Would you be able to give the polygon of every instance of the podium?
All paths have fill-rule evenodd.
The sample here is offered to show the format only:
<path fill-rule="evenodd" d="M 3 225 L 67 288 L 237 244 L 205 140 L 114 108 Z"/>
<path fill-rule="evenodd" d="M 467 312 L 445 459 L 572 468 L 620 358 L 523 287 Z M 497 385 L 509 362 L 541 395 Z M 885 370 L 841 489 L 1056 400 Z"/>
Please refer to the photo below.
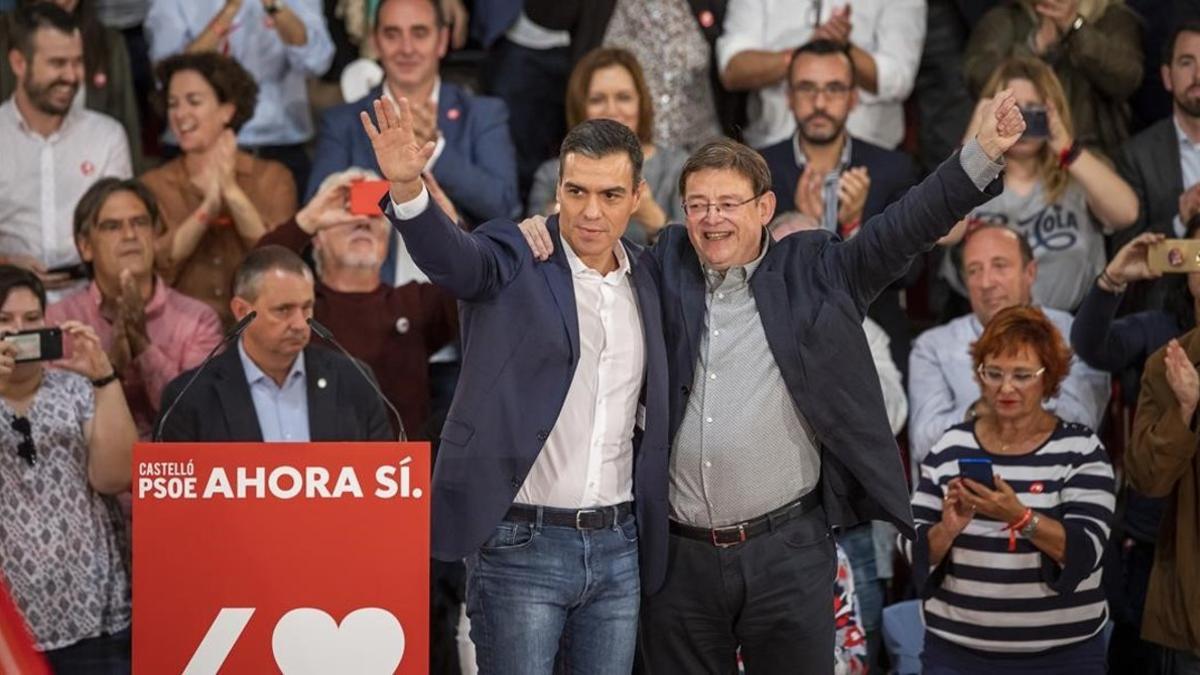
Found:
<path fill-rule="evenodd" d="M 424 674 L 428 672 L 430 447 L 428 443 L 227 443 L 141 443 L 134 447 L 133 486 L 133 666 L 136 674 L 224 675 L 278 673 L 285 675 L 355 675 Z"/>

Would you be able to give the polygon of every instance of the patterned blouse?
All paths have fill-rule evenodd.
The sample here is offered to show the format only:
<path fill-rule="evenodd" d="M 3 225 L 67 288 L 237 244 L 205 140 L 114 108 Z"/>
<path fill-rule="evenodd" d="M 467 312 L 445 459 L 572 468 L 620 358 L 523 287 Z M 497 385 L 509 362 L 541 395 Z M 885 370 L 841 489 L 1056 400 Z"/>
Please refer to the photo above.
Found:
<path fill-rule="evenodd" d="M 83 434 L 83 424 L 94 416 L 95 402 L 91 384 L 81 376 L 49 368 L 26 416 L 31 425 L 36 461 L 32 466 L 17 453 L 24 436 L 12 427 L 17 416 L 8 404 L 0 398 L 0 569 L 41 650 L 59 649 L 85 639 L 121 631 L 129 626 L 131 617 L 129 577 L 121 550 L 123 523 L 115 501 L 93 491 L 88 484 L 88 450 Z"/>
<path fill-rule="evenodd" d="M 642 67 L 653 99 L 655 144 L 682 149 L 690 153 L 705 143 L 721 135 L 710 78 L 712 56 L 710 47 L 691 13 L 687 0 L 618 0 L 606 30 L 603 46 L 624 48 L 634 54 Z"/>

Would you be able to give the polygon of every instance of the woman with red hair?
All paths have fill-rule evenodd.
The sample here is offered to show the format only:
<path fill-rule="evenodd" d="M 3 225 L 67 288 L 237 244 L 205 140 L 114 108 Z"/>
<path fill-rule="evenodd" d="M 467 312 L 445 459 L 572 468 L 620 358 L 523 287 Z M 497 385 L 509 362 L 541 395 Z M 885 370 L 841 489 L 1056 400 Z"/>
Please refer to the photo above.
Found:
<path fill-rule="evenodd" d="M 1099 569 L 1115 502 L 1113 472 L 1102 443 L 1089 428 L 1061 420 L 1044 408 L 1068 373 L 1072 355 L 1062 336 L 1039 309 L 1021 305 L 997 313 L 970 350 L 982 394 L 974 418 L 949 429 L 921 464 L 919 484 L 912 503 L 918 538 L 904 546 L 913 566 L 914 582 L 924 601 L 926 632 L 923 660 L 926 675 L 1044 672 L 1105 673 L 1105 646 L 1102 630 L 1109 617 Z"/>

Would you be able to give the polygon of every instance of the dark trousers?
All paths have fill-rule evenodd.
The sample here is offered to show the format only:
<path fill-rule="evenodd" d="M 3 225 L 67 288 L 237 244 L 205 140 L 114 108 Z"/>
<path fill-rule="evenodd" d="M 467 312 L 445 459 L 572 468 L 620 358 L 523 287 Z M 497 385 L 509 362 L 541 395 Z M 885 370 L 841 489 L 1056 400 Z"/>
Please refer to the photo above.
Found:
<path fill-rule="evenodd" d="M 486 92 L 505 101 L 509 111 L 509 129 L 517 153 L 518 181 L 521 200 L 527 197 L 534 173 L 545 160 L 558 155 L 559 146 L 565 134 L 564 96 L 571 66 L 567 47 L 544 50 L 529 49 L 500 38 L 483 65 L 483 79 Z"/>
<path fill-rule="evenodd" d="M 650 675 L 701 674 L 728 675 L 737 674 L 739 649 L 747 675 L 786 673 L 800 675 L 827 675 L 833 671 L 834 639 L 833 594 L 836 554 L 823 509 L 819 507 L 804 515 L 781 523 L 775 529 L 736 546 L 721 549 L 708 542 L 670 535 L 667 579 L 664 587 L 656 594 L 643 599 L 639 650 L 642 670 Z"/>
<path fill-rule="evenodd" d="M 117 633 L 84 640 L 64 648 L 48 651 L 44 653 L 54 675 L 129 675 L 131 671 L 131 642 L 130 629 Z"/>

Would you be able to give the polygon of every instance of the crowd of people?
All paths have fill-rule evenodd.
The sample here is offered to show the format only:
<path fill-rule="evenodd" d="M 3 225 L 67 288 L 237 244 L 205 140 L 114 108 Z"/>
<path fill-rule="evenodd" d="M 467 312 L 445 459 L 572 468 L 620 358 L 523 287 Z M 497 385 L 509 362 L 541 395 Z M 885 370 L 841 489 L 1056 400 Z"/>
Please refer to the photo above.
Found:
<path fill-rule="evenodd" d="M 1200 331 L 1200 259 L 1165 274 L 1151 259 L 1172 240 L 1200 239 L 1200 6 L 1126 0 L 0 0 L 0 146 L 0 334 L 60 327 L 62 358 L 29 360 L 0 338 L 0 578 L 55 673 L 129 673 L 131 620 L 130 457 L 135 441 L 432 441 L 431 673 L 847 673 L 1200 673 Z M 363 204 L 358 187 L 386 183 Z"/>

